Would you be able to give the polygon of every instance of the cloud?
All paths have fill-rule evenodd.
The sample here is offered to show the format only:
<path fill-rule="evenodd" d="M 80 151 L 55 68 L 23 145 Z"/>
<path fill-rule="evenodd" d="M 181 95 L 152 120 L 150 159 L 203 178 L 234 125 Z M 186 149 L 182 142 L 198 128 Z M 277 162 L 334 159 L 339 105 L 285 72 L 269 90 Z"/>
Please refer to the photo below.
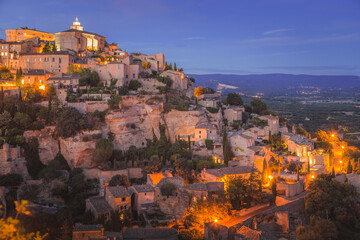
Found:
<path fill-rule="evenodd" d="M 290 31 L 295 30 L 290 28 L 288 29 L 279 29 L 269 30 L 263 33 L 263 35 L 268 35 L 281 33 Z"/>
<path fill-rule="evenodd" d="M 194 36 L 192 37 L 188 37 L 184 39 L 186 40 L 199 40 L 206 39 L 204 37 Z"/>

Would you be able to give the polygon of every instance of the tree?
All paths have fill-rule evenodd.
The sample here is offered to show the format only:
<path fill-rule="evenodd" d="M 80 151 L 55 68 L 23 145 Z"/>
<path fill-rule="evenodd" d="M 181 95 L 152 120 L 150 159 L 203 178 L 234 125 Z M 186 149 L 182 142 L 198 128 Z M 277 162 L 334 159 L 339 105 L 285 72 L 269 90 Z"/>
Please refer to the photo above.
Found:
<path fill-rule="evenodd" d="M 299 126 L 296 128 L 296 134 L 299 134 L 304 136 L 307 137 L 310 135 L 305 129 Z"/>
<path fill-rule="evenodd" d="M 162 184 L 160 188 L 161 192 L 162 195 L 167 196 L 172 196 L 174 191 L 176 190 L 176 185 L 175 187 L 174 183 L 170 182 L 166 182 Z"/>
<path fill-rule="evenodd" d="M 52 51 L 52 47 L 49 41 L 43 48 L 43 52 L 51 52 Z"/>
<path fill-rule="evenodd" d="M 338 181 L 331 175 L 322 174 L 312 181 L 310 183 L 308 188 L 309 192 L 305 197 L 305 209 L 308 216 L 320 219 L 325 219 L 334 223 L 339 234 L 337 238 L 331 238 L 334 239 L 359 239 L 360 235 L 360 227 L 358 223 L 360 222 L 360 205 L 358 201 L 359 194 L 353 185 L 346 183 L 342 183 Z M 322 231 L 321 229 L 317 229 L 316 232 Z"/>
<path fill-rule="evenodd" d="M 277 191 L 276 181 L 275 178 L 273 178 L 271 183 L 271 187 L 272 195 L 270 202 L 270 205 L 275 205 L 276 201 Z"/>
<path fill-rule="evenodd" d="M 37 179 L 38 175 L 41 171 L 45 167 L 40 160 L 39 153 L 39 144 L 37 138 L 33 137 L 34 138 L 29 139 L 25 145 L 24 147 L 24 151 L 27 169 L 30 175 L 33 179 Z"/>
<path fill-rule="evenodd" d="M 13 120 L 18 126 L 20 129 L 27 130 L 31 129 L 33 121 L 29 115 L 25 113 L 17 112 L 16 113 Z"/>
<path fill-rule="evenodd" d="M 353 169 L 352 167 L 351 160 L 349 160 L 347 166 L 347 174 L 348 174 L 352 173 Z"/>
<path fill-rule="evenodd" d="M 96 148 L 93 156 L 94 160 L 94 162 L 101 165 L 102 163 L 106 163 L 110 158 L 112 155 L 113 150 L 113 146 L 112 142 L 107 139 L 103 139 L 105 138 L 101 139 L 96 143 Z"/>
<path fill-rule="evenodd" d="M 262 181 L 263 185 L 267 180 L 266 178 L 267 166 L 267 162 L 265 158 L 264 157 L 263 164 L 262 177 Z"/>
<path fill-rule="evenodd" d="M 137 91 L 136 90 L 141 87 L 141 83 L 137 80 L 131 80 L 129 84 L 129 88 L 128 86 L 129 90 Z"/>
<path fill-rule="evenodd" d="M 177 65 L 175 61 L 174 64 L 173 70 L 177 71 Z"/>
<path fill-rule="evenodd" d="M 9 68 L 5 66 L 0 66 L 0 78 L 7 79 L 12 79 L 13 77 L 13 76 Z"/>
<path fill-rule="evenodd" d="M 19 86 L 22 84 L 22 80 L 21 82 L 23 76 L 22 76 L 23 74 L 21 66 L 18 70 L 17 68 L 16 75 L 16 85 Z"/>
<path fill-rule="evenodd" d="M 243 101 L 241 97 L 238 93 L 230 93 L 227 95 L 226 102 L 226 103 L 230 105 L 239 106 L 243 105 Z"/>
<path fill-rule="evenodd" d="M 143 62 L 141 63 L 143 68 L 146 69 L 152 68 L 151 67 L 151 63 L 149 62 Z"/>
<path fill-rule="evenodd" d="M 56 121 L 56 129 L 60 137 L 67 138 L 76 135 L 77 132 L 82 129 L 80 122 L 82 119 L 82 114 L 76 109 L 72 107 L 65 107 L 67 108 L 63 108 L 58 117 Z"/>
<path fill-rule="evenodd" d="M 23 179 L 21 175 L 17 174 L 9 173 L 10 174 L 0 175 L 0 186 L 18 186 L 22 183 Z"/>
<path fill-rule="evenodd" d="M 249 200 L 251 192 L 250 186 L 249 185 L 249 181 L 240 177 L 231 177 L 225 182 L 226 190 L 225 195 L 226 197 L 229 201 L 233 208 L 238 210 L 242 207 L 245 202 Z"/>
<path fill-rule="evenodd" d="M 27 210 L 28 204 L 28 202 L 24 200 L 20 200 L 22 201 L 20 202 L 15 201 L 15 204 L 17 213 L 15 218 L 9 217 L 6 219 L 0 219 L 0 233 L 1 239 L 6 240 L 42 240 L 46 238 L 47 234 L 43 235 L 42 234 L 41 236 L 39 232 L 33 233 L 26 233 L 24 228 L 20 225 L 20 220 L 19 222 L 18 217 L 21 215 L 28 215 L 31 213 Z"/>
<path fill-rule="evenodd" d="M 257 114 L 261 114 L 266 112 L 267 110 L 267 105 L 264 101 L 263 103 L 259 98 L 254 98 L 250 103 L 250 104 L 252 108 L 252 112 Z"/>
<path fill-rule="evenodd" d="M 112 94 L 110 97 L 109 101 L 108 99 L 108 104 L 111 110 L 112 109 L 118 109 L 119 107 L 120 100 L 121 98 L 120 99 L 119 95 Z"/>
<path fill-rule="evenodd" d="M 110 181 L 109 184 L 109 186 L 120 186 L 129 187 L 131 184 L 127 176 L 123 175 L 116 174 L 118 175 L 113 176 Z"/>
<path fill-rule="evenodd" d="M 213 150 L 214 148 L 213 144 L 213 140 L 211 139 L 205 139 L 205 144 L 207 149 L 209 150 Z"/>
<path fill-rule="evenodd" d="M 12 120 L 11 114 L 7 111 L 2 112 L 4 113 L 0 113 L 0 130 L 3 129 L 7 129 Z"/>
<path fill-rule="evenodd" d="M 202 95 L 204 94 L 205 90 L 205 88 L 203 87 L 196 87 L 194 90 L 194 94 L 196 98 L 197 98 Z"/>
<path fill-rule="evenodd" d="M 224 161 L 226 165 L 227 165 L 230 160 L 231 160 L 232 156 L 232 154 L 231 149 L 229 144 L 228 139 L 226 128 L 224 128 L 223 133 L 223 151 Z"/>

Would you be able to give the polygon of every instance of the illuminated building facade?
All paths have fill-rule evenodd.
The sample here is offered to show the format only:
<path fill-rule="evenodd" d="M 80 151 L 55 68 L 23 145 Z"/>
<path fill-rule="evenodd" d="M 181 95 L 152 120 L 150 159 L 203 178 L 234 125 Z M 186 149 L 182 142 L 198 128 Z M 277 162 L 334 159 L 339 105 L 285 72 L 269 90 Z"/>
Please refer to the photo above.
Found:
<path fill-rule="evenodd" d="M 76 18 L 75 22 L 71 25 L 69 30 L 59 32 L 55 34 L 55 44 L 58 51 L 66 51 L 70 50 L 75 52 L 79 52 L 88 50 L 95 51 L 102 51 L 105 47 L 106 41 L 106 37 L 100 35 L 95 33 L 88 32 L 83 30 L 83 27 L 78 20 L 78 18 Z"/>
<path fill-rule="evenodd" d="M 55 35 L 50 33 L 45 32 L 36 30 L 37 29 L 30 29 L 27 27 L 20 27 L 16 29 L 7 29 L 5 30 L 6 34 L 6 41 L 9 42 L 21 42 L 31 38 L 38 37 L 41 39 L 39 40 L 48 41 L 54 41 L 55 39 Z"/>

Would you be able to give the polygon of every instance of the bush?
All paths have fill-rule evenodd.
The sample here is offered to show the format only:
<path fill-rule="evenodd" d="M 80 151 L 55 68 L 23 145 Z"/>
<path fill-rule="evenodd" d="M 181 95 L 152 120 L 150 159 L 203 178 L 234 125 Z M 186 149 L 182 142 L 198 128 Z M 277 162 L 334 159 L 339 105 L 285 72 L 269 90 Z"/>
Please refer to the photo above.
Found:
<path fill-rule="evenodd" d="M 158 76 L 157 79 L 158 81 L 163 83 L 166 84 L 167 87 L 171 87 L 173 82 L 173 80 L 171 80 L 171 78 L 167 76 L 166 77 L 160 76 Z"/>
<path fill-rule="evenodd" d="M 128 88 L 126 86 L 123 86 L 119 87 L 119 94 L 120 96 L 124 96 L 128 94 Z"/>
<path fill-rule="evenodd" d="M 0 186 L 19 186 L 22 182 L 23 180 L 21 175 L 17 174 L 13 174 L 9 173 L 11 174 L 1 175 L 0 176 Z"/>
<path fill-rule="evenodd" d="M 111 110 L 112 109 L 117 109 L 119 108 L 120 98 L 118 95 L 111 95 L 110 100 L 108 100 L 108 104 Z"/>
<path fill-rule="evenodd" d="M 80 120 L 82 120 L 82 115 L 77 109 L 70 107 L 66 107 L 61 111 L 57 119 L 56 124 L 56 128 L 59 136 L 65 138 L 67 138 L 76 135 L 76 133 L 82 129 L 82 127 L 80 124 Z"/>
<path fill-rule="evenodd" d="M 220 108 L 206 107 L 207 110 L 211 113 L 218 113 L 219 109 Z"/>
<path fill-rule="evenodd" d="M 205 144 L 207 149 L 209 150 L 213 150 L 214 148 L 213 144 L 213 140 L 209 139 L 205 139 Z"/>
<path fill-rule="evenodd" d="M 131 80 L 129 84 L 129 90 L 133 90 L 135 91 L 139 88 L 141 87 L 141 83 L 137 80 Z"/>
<path fill-rule="evenodd" d="M 167 196 L 171 196 L 173 195 L 173 191 L 177 190 L 176 189 L 176 187 L 173 183 L 169 182 L 165 182 L 167 183 L 162 184 L 160 188 L 161 192 L 161 194 Z"/>
<path fill-rule="evenodd" d="M 131 184 L 127 176 L 123 175 L 118 175 L 120 174 L 113 176 L 110 181 L 109 184 L 109 186 L 120 186 L 129 187 Z"/>
<path fill-rule="evenodd" d="M 113 144 L 107 139 L 101 139 L 97 142 L 96 147 L 96 149 L 93 156 L 94 157 L 94 161 L 98 164 L 102 164 L 108 161 L 112 155 L 113 149 Z"/>
<path fill-rule="evenodd" d="M 88 136 L 83 136 L 82 141 L 85 142 L 89 141 L 90 140 Z"/>
<path fill-rule="evenodd" d="M 243 105 L 243 101 L 240 95 L 236 93 L 229 93 L 226 100 L 226 103 L 230 105 L 240 106 Z"/>

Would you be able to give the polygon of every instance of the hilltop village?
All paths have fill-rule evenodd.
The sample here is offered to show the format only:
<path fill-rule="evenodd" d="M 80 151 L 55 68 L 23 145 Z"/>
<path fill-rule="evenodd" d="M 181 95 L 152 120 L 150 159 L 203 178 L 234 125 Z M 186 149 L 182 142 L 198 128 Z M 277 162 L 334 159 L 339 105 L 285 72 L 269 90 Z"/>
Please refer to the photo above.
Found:
<path fill-rule="evenodd" d="M 305 213 L 305 195 L 310 201 L 317 182 L 335 177 L 346 191 L 331 198 L 338 200 L 350 193 L 355 199 L 360 186 L 359 150 L 342 141 L 341 132 L 325 132 L 320 130 L 313 136 L 300 126 L 293 125 L 286 119 L 268 109 L 266 103 L 256 98 L 246 105 L 239 94 L 233 93 L 223 96 L 207 86 L 194 88 L 195 79 L 186 75 L 181 67 L 167 62 L 163 53 L 148 54 L 124 52 L 116 43 L 107 43 L 106 37 L 85 30 L 77 18 L 68 30 L 52 34 L 25 27 L 6 30 L 6 40 L 0 40 L 0 186 L 3 219 L 18 216 L 19 208 L 14 201 L 27 207 L 32 215 L 22 214 L 19 219 L 26 231 L 48 234 L 44 239 L 230 239 L 306 239 L 307 234 L 316 234 L 322 224 L 332 224 L 330 234 L 340 234 L 343 229 L 320 214 L 320 218 L 309 220 Z M 352 209 L 342 209 L 347 215 Z M 306 209 L 307 215 L 314 214 Z"/>

